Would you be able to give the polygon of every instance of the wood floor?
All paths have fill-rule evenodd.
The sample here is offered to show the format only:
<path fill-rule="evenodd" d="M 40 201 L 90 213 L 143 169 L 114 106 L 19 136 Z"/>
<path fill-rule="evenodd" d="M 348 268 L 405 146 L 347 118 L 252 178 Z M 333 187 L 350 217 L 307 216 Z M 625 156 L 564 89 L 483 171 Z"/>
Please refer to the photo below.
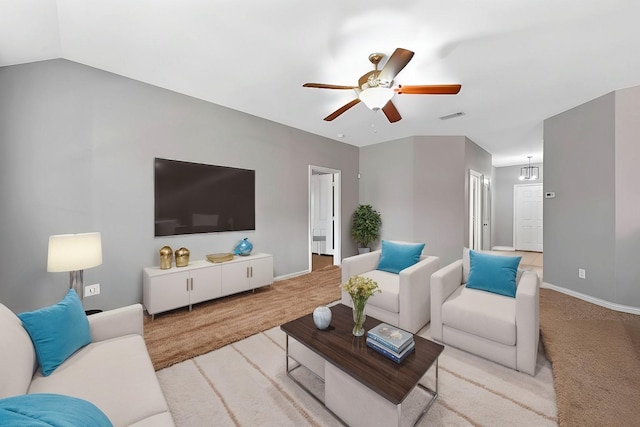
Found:
<path fill-rule="evenodd" d="M 543 279 L 543 252 L 516 251 L 491 251 L 494 252 L 511 256 L 521 256 L 520 268 L 527 270 L 532 270 L 537 272 L 541 280 Z"/>
<path fill-rule="evenodd" d="M 312 271 L 314 271 L 325 267 L 331 265 L 333 265 L 333 256 L 329 255 L 324 255 L 312 254 Z"/>

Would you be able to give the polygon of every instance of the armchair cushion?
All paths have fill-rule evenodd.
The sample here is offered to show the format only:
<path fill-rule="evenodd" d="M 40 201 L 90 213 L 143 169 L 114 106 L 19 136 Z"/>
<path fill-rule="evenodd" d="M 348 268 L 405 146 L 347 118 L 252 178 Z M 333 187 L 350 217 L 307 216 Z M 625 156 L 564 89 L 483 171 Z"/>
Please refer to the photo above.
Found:
<path fill-rule="evenodd" d="M 380 260 L 377 267 L 378 270 L 385 271 L 390 273 L 399 274 L 402 270 L 415 264 L 420 261 L 420 257 L 425 245 L 424 243 L 418 244 L 392 242 L 384 240 L 383 239 L 382 244 Z"/>
<path fill-rule="evenodd" d="M 25 312 L 18 315 L 30 336 L 34 346 L 38 362 L 41 367 L 44 377 L 49 375 L 70 356 L 78 350 L 91 342 L 91 334 L 88 320 L 81 303 L 74 290 L 69 290 L 65 297 L 57 304 L 30 312 Z"/>
<path fill-rule="evenodd" d="M 460 285 L 442 305 L 442 323 L 449 326 L 505 345 L 514 346 L 516 342 L 516 300 L 512 298 L 466 287 Z"/>
<path fill-rule="evenodd" d="M 470 273 L 466 284 L 467 288 L 476 289 L 510 297 L 514 298 L 516 294 L 516 279 L 518 266 L 522 257 L 515 257 L 499 256 L 481 253 L 472 250 L 469 251 L 470 259 Z"/>
<path fill-rule="evenodd" d="M 398 275 L 396 274 L 378 270 L 373 270 L 359 275 L 360 276 L 372 279 L 377 283 L 381 291 L 369 298 L 368 303 L 385 310 L 394 313 L 400 312 L 399 296 Z"/>

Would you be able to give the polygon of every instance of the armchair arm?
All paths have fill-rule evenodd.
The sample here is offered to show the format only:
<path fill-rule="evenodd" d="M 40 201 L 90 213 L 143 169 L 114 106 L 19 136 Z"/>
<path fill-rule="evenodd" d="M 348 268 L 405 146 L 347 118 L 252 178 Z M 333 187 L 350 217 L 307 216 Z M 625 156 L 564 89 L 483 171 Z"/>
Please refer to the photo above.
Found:
<path fill-rule="evenodd" d="M 376 269 L 381 255 L 381 250 L 380 250 L 370 252 L 349 257 L 343 259 L 341 267 L 342 271 L 342 284 L 346 282 L 352 277 Z M 346 292 L 342 291 L 341 303 L 351 307 L 351 298 Z"/>
<path fill-rule="evenodd" d="M 535 375 L 535 371 L 538 351 L 539 335 L 539 279 L 537 273 L 530 271 L 525 271 L 520 279 L 516 293 L 516 329 L 517 333 L 516 342 L 516 369 L 531 375 Z"/>
<path fill-rule="evenodd" d="M 457 260 L 437 271 L 431 277 L 431 330 L 432 338 L 441 342 L 443 337 L 442 316 L 442 305 L 453 292 L 461 285 L 462 279 L 462 260 Z"/>
<path fill-rule="evenodd" d="M 429 322 L 431 317 L 431 306 L 430 302 L 431 298 L 430 285 L 431 277 L 440 267 L 440 257 L 428 256 L 417 263 L 403 270 L 399 274 L 399 302 L 400 306 L 399 317 L 399 327 L 415 334 L 421 328 Z"/>
<path fill-rule="evenodd" d="M 141 303 L 106 311 L 88 316 L 91 331 L 92 341 L 101 341 L 116 337 L 132 334 L 137 334 L 143 336 L 143 312 Z"/>

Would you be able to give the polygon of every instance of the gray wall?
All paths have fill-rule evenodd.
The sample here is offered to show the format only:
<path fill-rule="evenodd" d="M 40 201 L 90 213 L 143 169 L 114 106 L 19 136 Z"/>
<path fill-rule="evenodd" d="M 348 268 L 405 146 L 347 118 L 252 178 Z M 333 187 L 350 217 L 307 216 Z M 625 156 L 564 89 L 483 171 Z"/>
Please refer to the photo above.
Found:
<path fill-rule="evenodd" d="M 640 306 L 640 301 L 619 300 L 616 294 L 615 271 L 616 235 L 615 231 L 616 215 L 616 143 L 615 120 L 615 94 L 611 93 L 547 119 L 544 123 L 545 191 L 555 191 L 556 198 L 544 200 L 544 270 L 545 282 L 587 295 L 608 301 Z M 586 279 L 578 279 L 578 268 L 586 269 Z M 636 225 L 640 219 L 636 218 Z"/>
<path fill-rule="evenodd" d="M 640 86 L 630 88 L 615 92 L 615 132 L 616 136 L 615 169 L 615 272 L 616 276 L 614 292 L 616 301 L 622 304 L 640 307 L 640 193 L 637 176 L 640 163 Z"/>
<path fill-rule="evenodd" d="M 381 234 L 382 239 L 426 242 L 426 253 L 441 257 L 442 266 L 461 257 L 462 248 L 468 241 L 468 185 L 470 168 L 491 176 L 491 155 L 463 136 L 418 136 L 360 148 L 360 202 L 372 205 L 381 212 L 383 223 Z"/>
<path fill-rule="evenodd" d="M 493 170 L 492 165 L 492 155 L 469 139 L 465 137 L 465 182 L 464 199 L 465 203 L 464 208 L 466 213 L 465 218 L 465 223 L 464 246 L 469 246 L 469 220 L 469 197 L 470 175 L 470 169 L 492 179 Z"/>
<path fill-rule="evenodd" d="M 360 170 L 359 191 L 361 204 L 370 204 L 382 214 L 381 238 L 394 240 L 411 241 L 414 235 L 413 223 L 414 195 L 414 146 L 413 137 L 400 140 L 372 145 L 360 149 Z M 378 248 L 381 241 L 376 241 L 371 245 Z"/>
<path fill-rule="evenodd" d="M 494 168 L 494 178 L 492 182 L 493 189 L 492 236 L 492 246 L 502 246 L 513 247 L 514 241 L 513 231 L 514 209 L 514 185 L 533 183 L 543 183 L 544 175 L 542 163 L 533 163 L 530 165 L 539 167 L 540 176 L 538 180 L 532 181 L 519 181 L 521 167 L 528 166 L 528 163 L 520 165 Z"/>
<path fill-rule="evenodd" d="M 141 301 L 142 267 L 158 264 L 158 249 L 164 245 L 190 248 L 192 259 L 203 259 L 205 254 L 230 251 L 240 238 L 247 237 L 253 242 L 255 252 L 273 253 L 276 277 L 308 270 L 308 168 L 310 164 L 342 170 L 342 216 L 349 219 L 358 202 L 358 149 L 354 147 L 176 93 L 65 60 L 54 60 L 0 68 L 0 281 L 0 301 L 17 312 L 55 303 L 68 290 L 68 276 L 64 273 L 46 273 L 48 236 L 53 234 L 101 231 L 103 240 L 103 265 L 85 271 L 85 284 L 100 282 L 102 294 L 85 300 L 85 308 L 98 307 L 106 309 Z M 154 238 L 153 209 L 153 157 L 158 157 L 245 168 L 256 170 L 256 231 L 220 233 Z M 343 221 L 343 256 L 355 253 L 354 245 L 349 236 L 348 221 Z"/>

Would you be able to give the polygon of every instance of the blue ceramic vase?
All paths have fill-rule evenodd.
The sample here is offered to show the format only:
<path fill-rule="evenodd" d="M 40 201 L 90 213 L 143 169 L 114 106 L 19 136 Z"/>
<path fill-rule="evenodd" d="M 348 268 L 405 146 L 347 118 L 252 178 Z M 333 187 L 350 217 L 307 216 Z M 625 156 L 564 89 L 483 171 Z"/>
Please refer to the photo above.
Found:
<path fill-rule="evenodd" d="M 253 246 L 251 242 L 249 242 L 247 238 L 245 238 L 239 242 L 235 247 L 234 249 L 234 253 L 235 255 L 246 256 L 250 255 L 251 252 L 253 248 Z"/>

